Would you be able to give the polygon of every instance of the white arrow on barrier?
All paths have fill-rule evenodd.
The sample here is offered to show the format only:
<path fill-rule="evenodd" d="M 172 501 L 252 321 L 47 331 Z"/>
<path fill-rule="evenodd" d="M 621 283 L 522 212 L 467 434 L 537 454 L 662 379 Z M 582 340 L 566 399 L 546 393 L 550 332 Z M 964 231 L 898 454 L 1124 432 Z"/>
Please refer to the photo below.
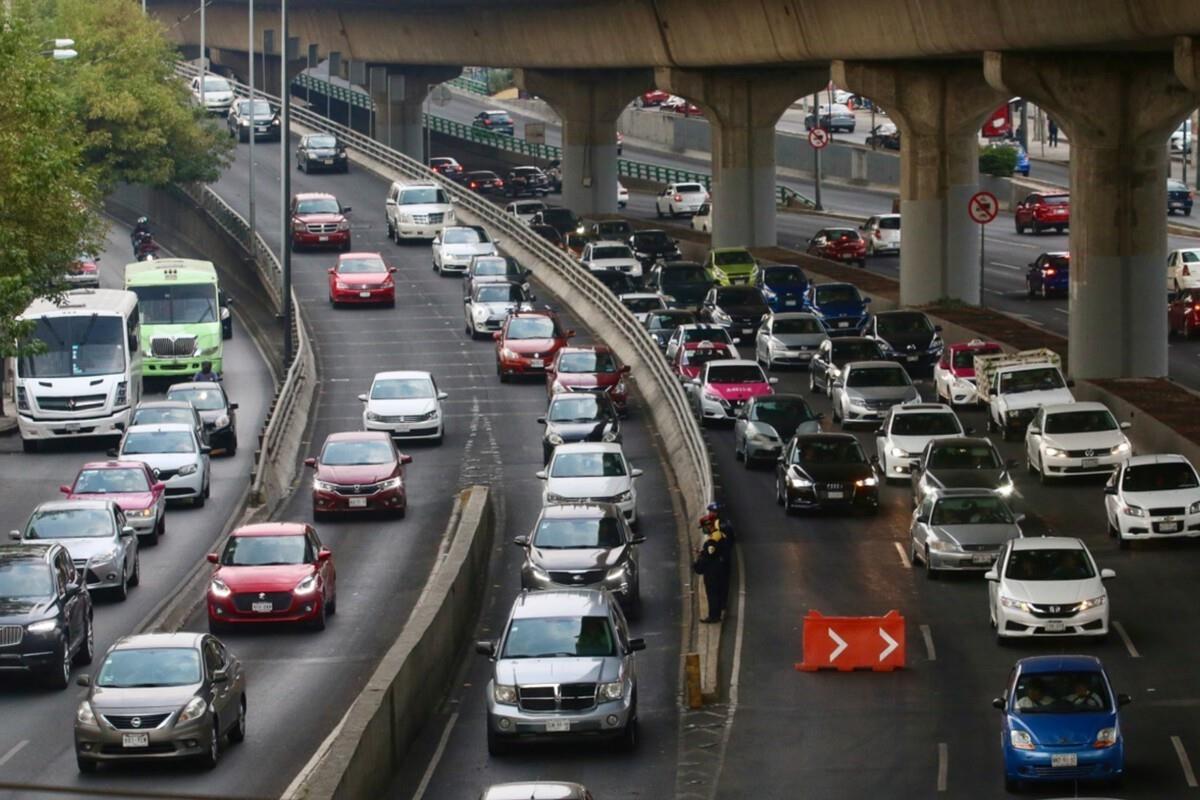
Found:
<path fill-rule="evenodd" d="M 836 646 L 829 657 L 830 662 L 832 662 L 847 648 L 847 642 L 837 635 L 835 631 L 829 627 L 828 632 L 829 636 Z"/>
<path fill-rule="evenodd" d="M 881 627 L 879 631 L 881 638 L 887 643 L 887 647 L 882 652 L 879 657 L 879 661 L 883 661 L 888 656 L 898 647 L 898 642 L 894 639 Z"/>

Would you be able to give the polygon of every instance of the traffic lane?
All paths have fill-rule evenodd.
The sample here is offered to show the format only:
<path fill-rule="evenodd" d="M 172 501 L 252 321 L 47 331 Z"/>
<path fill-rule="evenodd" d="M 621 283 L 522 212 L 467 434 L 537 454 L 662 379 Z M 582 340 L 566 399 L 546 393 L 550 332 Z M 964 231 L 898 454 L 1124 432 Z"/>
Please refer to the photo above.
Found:
<path fill-rule="evenodd" d="M 141 549 L 141 582 L 122 603 L 97 595 L 94 614 L 97 660 L 119 637 L 130 634 L 164 598 L 172 594 L 210 547 L 236 510 L 246 488 L 246 478 L 253 466 L 254 447 L 241 447 L 233 457 L 213 457 L 211 498 L 202 509 L 170 505 L 166 520 L 166 533 L 157 546 Z M 68 730 L 78 704 L 78 690 L 45 692 L 26 679 L 6 679 L 0 686 L 0 717 L 7 721 L 0 729 L 0 759 L 23 741 L 29 743 L 0 766 L 0 781 L 61 785 L 74 780 L 76 769 Z M 21 527 L 36 503 L 63 497 L 56 488 L 71 481 L 84 462 L 104 459 L 107 443 L 79 441 L 47 448 L 37 454 L 22 454 L 19 435 L 0 438 L 0 481 L 6 489 L 0 495 L 0 513 L 8 523 L 3 530 Z M 274 392 L 269 371 L 254 343 L 236 326 L 234 339 L 224 342 L 226 357 L 222 384 L 239 405 L 237 419 L 238 436 L 243 443 L 253 442 L 263 422 L 267 402 Z M 108 233 L 100 264 L 101 285 L 105 288 L 122 288 L 123 266 L 130 259 L 129 230 L 114 224 Z M 67 755 L 60 769 L 47 769 L 47 753 Z M 75 674 L 93 671 L 94 667 L 76 667 Z M 146 393 L 145 399 L 161 398 L 162 393 Z"/>
<path fill-rule="evenodd" d="M 1122 622 L 1140 657 L 1135 659 L 1115 631 L 1104 645 L 1063 640 L 999 648 L 987 623 L 986 590 L 978 576 L 956 576 L 934 583 L 909 566 L 906 555 L 912 496 L 906 486 L 881 488 L 884 508 L 876 519 L 815 515 L 786 520 L 780 510 L 754 513 L 773 496 L 773 473 L 747 470 L 733 461 L 731 433 L 717 430 L 713 436 L 721 477 L 739 533 L 749 589 L 740 700 L 727 762 L 740 768 L 726 771 L 720 796 L 780 796 L 754 782 L 770 766 L 786 765 L 783 777 L 772 772 L 773 785 L 810 785 L 815 795 L 869 796 L 899 784 L 895 796 L 918 796 L 935 790 L 940 743 L 947 746 L 950 792 L 979 791 L 979 763 L 999 797 L 1001 761 L 995 739 L 998 720 L 988 701 L 1001 691 L 1011 663 L 1024 655 L 1080 651 L 1100 655 L 1119 689 L 1156 704 L 1155 713 L 1137 718 L 1137 704 L 1124 719 L 1131 768 L 1138 776 L 1138 796 L 1162 796 L 1165 787 L 1178 787 L 1179 771 L 1168 742 L 1171 729 L 1192 729 L 1179 717 L 1195 690 L 1191 673 L 1174 669 L 1200 658 L 1195 645 L 1177 642 L 1196 614 L 1189 606 L 1183 627 L 1170 620 L 1196 574 L 1188 559 L 1171 559 L 1169 553 L 1119 551 L 1104 531 L 1101 484 L 1094 481 L 1043 487 L 1018 470 L 1015 507 L 1029 515 L 1023 526 L 1028 534 L 1078 535 L 1085 539 L 1101 565 L 1117 568 L 1119 579 L 1108 584 L 1113 618 Z M 801 620 L 810 607 L 828 614 L 881 614 L 894 607 L 907 617 L 909 670 L 891 675 L 793 674 L 787 666 L 800 658 Z M 806 373 L 777 371 L 781 390 L 805 393 Z M 961 412 L 964 423 L 982 431 L 983 412 Z M 997 443 L 1005 457 L 1022 459 L 1020 443 Z M 873 431 L 856 432 L 866 452 L 874 453 Z M 829 402 L 821 395 L 809 398 L 815 410 L 829 414 Z M 1153 587 L 1170 580 L 1169 598 Z M 927 648 L 921 625 L 928 625 L 932 651 Z M 831 719 L 838 737 L 824 735 Z M 933 388 L 924 380 L 921 391 L 930 398 Z M 1164 549 L 1191 550 L 1195 545 L 1175 545 Z"/>

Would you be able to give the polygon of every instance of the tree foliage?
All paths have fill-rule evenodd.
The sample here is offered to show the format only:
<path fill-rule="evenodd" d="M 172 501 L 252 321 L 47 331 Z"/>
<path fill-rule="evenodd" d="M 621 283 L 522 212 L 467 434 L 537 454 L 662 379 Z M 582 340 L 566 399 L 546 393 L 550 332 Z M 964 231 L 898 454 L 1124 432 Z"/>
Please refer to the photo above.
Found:
<path fill-rule="evenodd" d="M 1010 177 L 1015 169 L 1018 161 L 1017 150 L 1009 145 L 993 145 L 981 146 L 979 156 L 979 172 L 983 174 L 999 177 Z"/>

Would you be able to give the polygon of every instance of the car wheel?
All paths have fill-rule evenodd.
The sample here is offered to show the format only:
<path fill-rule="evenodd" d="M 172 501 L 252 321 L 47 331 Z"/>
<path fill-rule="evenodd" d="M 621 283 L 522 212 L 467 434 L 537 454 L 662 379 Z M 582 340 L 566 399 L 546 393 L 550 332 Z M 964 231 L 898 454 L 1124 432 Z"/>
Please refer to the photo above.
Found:
<path fill-rule="evenodd" d="M 130 586 L 136 586 L 140 584 L 140 551 L 135 554 L 134 566 L 132 575 L 130 576 L 129 583 Z"/>
<path fill-rule="evenodd" d="M 116 600 L 121 601 L 126 600 L 128 593 L 129 577 L 125 567 L 123 565 L 120 582 L 116 587 L 112 589 L 112 595 Z"/>
<path fill-rule="evenodd" d="M 1027 279 L 1026 284 L 1027 296 L 1032 299 L 1036 293 L 1034 288 L 1032 282 Z"/>
<path fill-rule="evenodd" d="M 673 219 L 677 217 L 677 213 L 674 207 L 668 204 L 668 215 Z"/>
<path fill-rule="evenodd" d="M 77 754 L 77 769 L 82 774 L 94 774 L 96 771 L 98 766 L 97 762 L 86 759 Z"/>
<path fill-rule="evenodd" d="M 1043 228 L 1040 223 L 1035 221 L 1031 223 L 1031 229 L 1032 233 L 1036 236 L 1040 236 L 1043 232 Z"/>
<path fill-rule="evenodd" d="M 507 755 L 510 751 L 511 744 L 501 736 L 493 731 L 489 727 L 487 733 L 487 747 L 489 755 L 495 757 L 501 757 Z"/>
<path fill-rule="evenodd" d="M 235 456 L 238 448 L 238 441 L 236 435 L 235 435 L 226 451 L 226 456 L 231 457 Z"/>
<path fill-rule="evenodd" d="M 500 364 L 497 362 L 497 372 L 499 379 L 501 383 L 508 383 L 510 378 L 504 371 Z"/>
<path fill-rule="evenodd" d="M 73 663 L 77 665 L 87 665 L 92 663 L 94 656 L 95 641 L 94 638 L 94 623 L 93 618 L 89 615 L 83 642 L 81 644 L 73 659 Z"/>
<path fill-rule="evenodd" d="M 1020 221 L 1015 219 L 1015 232 L 1019 235 L 1023 235 L 1025 231 L 1025 228 Z"/>
<path fill-rule="evenodd" d="M 297 161 L 297 170 L 301 172 L 305 172 L 305 162 L 299 158 Z"/>
<path fill-rule="evenodd" d="M 735 457 L 735 461 L 741 461 L 743 458 L 743 454 L 735 439 L 735 451 L 734 453 Z"/>
<path fill-rule="evenodd" d="M 207 497 L 206 496 L 206 492 L 202 491 L 193 500 L 193 508 L 203 508 L 205 505 Z"/>
<path fill-rule="evenodd" d="M 815 374 L 812 370 L 811 364 L 809 370 L 809 389 L 810 393 L 814 393 L 817 391 L 816 387 Z"/>
<path fill-rule="evenodd" d="M 1065 229 L 1065 226 L 1060 225 L 1055 228 L 1056 232 L 1060 234 L 1064 233 Z"/>
<path fill-rule="evenodd" d="M 214 718 L 213 723 L 205 751 L 198 759 L 200 766 L 205 769 L 214 769 L 219 759 L 220 751 L 220 738 L 219 725 L 218 721 Z"/>
<path fill-rule="evenodd" d="M 69 643 L 65 637 L 60 637 L 61 641 L 56 653 L 55 663 L 45 671 L 42 677 L 45 685 L 49 688 L 61 690 L 67 688 L 70 680 L 71 660 Z"/>
<path fill-rule="evenodd" d="M 1129 550 L 1131 546 L 1132 542 L 1128 539 L 1121 537 L 1118 532 L 1117 538 L 1118 540 L 1118 545 L 1119 549 L 1124 550 Z"/>
<path fill-rule="evenodd" d="M 1043 485 L 1048 485 L 1052 482 L 1047 475 L 1043 459 L 1040 456 L 1037 470 L 1039 475 L 1039 482 Z"/>
<path fill-rule="evenodd" d="M 231 743 L 239 743 L 244 741 L 246 733 L 246 718 L 247 706 L 244 694 L 240 699 L 237 719 L 234 725 L 228 733 L 228 738 Z"/>
<path fill-rule="evenodd" d="M 40 448 L 40 443 L 38 440 L 22 439 L 22 448 L 24 453 L 36 453 Z"/>
<path fill-rule="evenodd" d="M 321 603 L 318 610 L 318 614 L 309 622 L 308 626 L 311 630 L 318 631 L 323 631 L 326 627 L 326 620 L 327 610 L 325 604 Z"/>
<path fill-rule="evenodd" d="M 406 512 L 407 510 L 406 505 L 399 508 L 394 512 L 395 518 L 400 519 L 404 519 L 406 516 Z"/>
<path fill-rule="evenodd" d="M 931 559 L 929 553 L 928 546 L 924 551 L 923 558 L 925 569 L 926 578 L 930 580 L 936 580 L 940 578 L 940 571 L 936 569 L 932 566 Z"/>
<path fill-rule="evenodd" d="M 781 479 L 777 475 L 776 484 L 776 504 L 780 506 L 785 506 L 785 497 Z"/>
<path fill-rule="evenodd" d="M 627 724 L 618 741 L 618 748 L 624 752 L 632 752 L 636 750 L 638 741 L 638 722 L 635 716 Z"/>

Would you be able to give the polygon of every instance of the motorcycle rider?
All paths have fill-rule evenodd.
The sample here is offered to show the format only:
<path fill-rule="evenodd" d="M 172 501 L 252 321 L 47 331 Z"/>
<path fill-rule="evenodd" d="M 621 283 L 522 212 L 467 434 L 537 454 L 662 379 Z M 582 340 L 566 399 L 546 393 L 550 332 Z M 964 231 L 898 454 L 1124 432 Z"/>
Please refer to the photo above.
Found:
<path fill-rule="evenodd" d="M 141 242 L 154 239 L 149 226 L 149 220 L 147 216 L 142 216 L 137 219 L 136 224 L 131 233 L 131 242 L 136 256 L 138 247 Z"/>

